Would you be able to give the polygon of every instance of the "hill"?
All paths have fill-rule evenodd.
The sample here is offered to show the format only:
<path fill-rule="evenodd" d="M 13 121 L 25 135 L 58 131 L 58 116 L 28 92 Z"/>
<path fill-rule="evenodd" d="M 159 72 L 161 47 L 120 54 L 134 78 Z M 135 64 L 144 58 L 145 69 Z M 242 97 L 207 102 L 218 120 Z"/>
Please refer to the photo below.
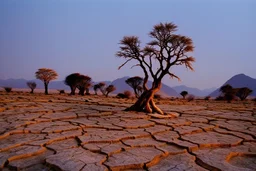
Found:
<path fill-rule="evenodd" d="M 213 88 L 201 90 L 197 88 L 194 88 L 188 87 L 184 85 L 180 85 L 180 86 L 171 87 L 178 93 L 179 93 L 183 91 L 187 91 L 190 94 L 192 94 L 199 97 L 203 97 L 209 95 L 209 93 L 210 93 L 215 90 L 217 89 L 215 88 Z"/>
<path fill-rule="evenodd" d="M 250 77 L 244 74 L 240 74 L 236 75 L 231 78 L 222 85 L 222 86 L 228 84 L 229 84 L 233 87 L 236 88 L 247 87 L 254 91 L 253 92 L 251 95 L 252 96 L 256 96 L 256 79 Z M 210 96 L 215 97 L 219 96 L 220 95 L 219 88 L 218 89 L 211 93 Z"/>

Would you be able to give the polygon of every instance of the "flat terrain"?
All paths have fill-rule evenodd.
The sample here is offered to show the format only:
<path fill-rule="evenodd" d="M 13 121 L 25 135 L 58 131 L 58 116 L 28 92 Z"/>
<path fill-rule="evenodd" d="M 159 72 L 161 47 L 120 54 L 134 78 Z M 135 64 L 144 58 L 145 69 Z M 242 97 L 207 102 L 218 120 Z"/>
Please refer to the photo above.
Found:
<path fill-rule="evenodd" d="M 152 171 L 179 170 L 193 170 L 197 171 L 204 170 L 245 171 L 255 170 L 256 166 L 256 105 L 253 101 L 227 103 L 223 102 L 198 100 L 190 102 L 178 100 L 156 100 L 158 105 L 167 113 L 173 114 L 171 118 L 161 118 L 141 113 L 122 111 L 133 103 L 135 99 L 120 99 L 112 97 L 106 98 L 102 96 L 73 96 L 53 94 L 47 96 L 39 93 L 31 94 L 24 92 L 15 92 L 7 93 L 0 90 L 0 170 L 6 171 L 11 170 L 41 171 L 56 170 L 70 170 L 74 171 L 83 170 L 148 170 Z"/>

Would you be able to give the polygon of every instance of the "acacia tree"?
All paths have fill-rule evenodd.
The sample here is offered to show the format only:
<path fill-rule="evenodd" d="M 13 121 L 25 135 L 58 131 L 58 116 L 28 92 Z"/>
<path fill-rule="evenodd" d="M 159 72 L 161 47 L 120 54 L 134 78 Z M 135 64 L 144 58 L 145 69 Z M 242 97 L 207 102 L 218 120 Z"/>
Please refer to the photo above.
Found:
<path fill-rule="evenodd" d="M 99 89 L 99 85 L 98 84 L 94 84 L 96 85 L 93 85 L 93 90 L 94 88 L 95 95 L 97 95 L 97 90 Z"/>
<path fill-rule="evenodd" d="M 187 91 L 183 91 L 179 94 L 183 97 L 184 100 L 185 98 L 188 94 L 188 92 Z"/>
<path fill-rule="evenodd" d="M 138 76 L 136 76 L 128 78 L 125 82 L 131 87 L 133 88 L 135 96 L 138 98 L 140 93 L 139 92 L 138 87 L 142 84 L 143 80 L 142 78 Z"/>
<path fill-rule="evenodd" d="M 155 93 L 160 90 L 161 86 L 161 82 L 165 75 L 169 75 L 170 77 L 179 79 L 180 78 L 169 70 L 174 66 L 179 65 L 185 65 L 188 69 L 193 70 L 192 64 L 195 60 L 192 56 L 188 56 L 188 52 L 192 52 L 194 48 L 192 40 L 188 37 L 180 35 L 174 33 L 177 29 L 176 25 L 172 23 L 162 23 L 155 25 L 149 35 L 153 39 L 143 48 L 141 48 L 139 39 L 135 36 L 125 36 L 120 42 L 120 49 L 116 55 L 127 60 L 119 67 L 119 69 L 129 62 L 132 61 L 137 61 L 137 64 L 134 66 L 139 66 L 143 71 L 144 75 L 143 86 L 144 91 L 138 99 L 135 104 L 125 110 L 138 111 L 142 111 L 150 113 L 155 112 L 160 114 L 164 114 L 162 110 L 155 105 L 153 98 Z M 148 88 L 146 84 L 148 80 L 149 76 L 151 76 L 153 80 L 152 87 Z"/>
<path fill-rule="evenodd" d="M 110 86 L 106 87 L 105 92 L 105 96 L 108 97 L 108 94 L 116 90 L 116 87 L 113 85 L 108 85 Z"/>
<path fill-rule="evenodd" d="M 236 96 L 240 98 L 242 101 L 246 99 L 248 95 L 249 96 L 251 93 L 252 95 L 253 90 L 250 89 L 246 87 L 242 87 L 244 88 L 239 88 L 236 93 Z"/>
<path fill-rule="evenodd" d="M 106 88 L 105 90 L 106 84 L 107 83 L 101 82 L 99 83 L 94 85 L 93 88 L 95 92 L 96 96 L 97 94 L 98 89 L 100 89 L 100 90 L 104 96 L 106 92 L 105 93 Z"/>
<path fill-rule="evenodd" d="M 30 94 L 31 92 L 33 95 L 34 91 L 35 87 L 36 89 L 37 84 L 34 82 L 30 82 L 32 81 L 28 82 L 27 81 L 27 85 L 31 90 Z"/>
<path fill-rule="evenodd" d="M 227 100 L 228 104 L 229 103 L 235 98 L 235 96 L 237 89 L 233 89 L 233 87 L 231 85 L 227 84 L 223 86 L 222 86 L 219 91 L 222 92 L 223 96 L 224 99 Z"/>
<path fill-rule="evenodd" d="M 41 68 L 35 73 L 35 77 L 40 80 L 43 81 L 45 89 L 45 93 L 47 96 L 48 92 L 48 85 L 51 80 L 53 80 L 57 79 L 58 75 L 57 72 L 52 69 L 46 68 Z"/>
<path fill-rule="evenodd" d="M 80 75 L 80 73 L 73 73 L 69 75 L 65 78 L 65 79 L 64 83 L 70 87 L 71 91 L 70 95 L 71 93 L 71 95 L 75 95 L 75 91 L 77 87 L 77 82 L 78 78 Z"/>
<path fill-rule="evenodd" d="M 100 88 L 100 92 L 101 90 L 102 94 L 105 94 L 105 88 L 106 84 L 104 82 L 100 82 L 100 83 L 94 85 L 93 88 L 95 92 L 95 95 L 97 95 L 97 92 Z"/>
<path fill-rule="evenodd" d="M 89 93 L 89 88 L 92 84 L 91 81 L 92 79 L 88 76 L 84 75 L 80 75 L 79 77 L 78 75 L 77 83 L 77 87 L 79 90 L 79 95 L 84 95 L 85 89 L 87 94 Z"/>

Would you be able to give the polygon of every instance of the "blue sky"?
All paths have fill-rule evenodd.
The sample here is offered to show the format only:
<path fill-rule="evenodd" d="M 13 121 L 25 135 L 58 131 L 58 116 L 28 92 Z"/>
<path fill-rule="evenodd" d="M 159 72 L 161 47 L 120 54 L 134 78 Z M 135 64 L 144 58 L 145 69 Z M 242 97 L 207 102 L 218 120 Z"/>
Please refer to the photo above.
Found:
<path fill-rule="evenodd" d="M 192 87 L 202 88 L 219 87 L 229 78 L 241 72 L 256 79 L 256 63 L 254 38 L 256 38 L 256 0 L 251 0 L 22 0 L 0 0 L 0 79 L 15 78 L 35 79 L 34 74 L 37 69 L 43 67 L 55 69 L 59 75 L 59 80 L 63 80 L 70 73 L 78 72 L 91 76 L 94 81 L 113 80 L 119 77 L 128 76 L 142 75 L 141 68 L 129 68 L 133 65 L 128 65 L 120 70 L 116 70 L 125 59 L 116 58 L 115 54 L 119 47 L 118 42 L 126 35 L 137 35 L 143 44 L 150 40 L 148 34 L 154 25 L 163 22 L 172 22 L 179 26 L 177 33 L 191 37 L 194 41 L 195 49 L 193 56 L 197 59 L 194 64 L 195 72 L 188 71 L 185 67 L 179 66 L 172 69 L 181 79 L 181 83 L 167 77 L 162 81 L 170 86 L 185 84 Z"/>

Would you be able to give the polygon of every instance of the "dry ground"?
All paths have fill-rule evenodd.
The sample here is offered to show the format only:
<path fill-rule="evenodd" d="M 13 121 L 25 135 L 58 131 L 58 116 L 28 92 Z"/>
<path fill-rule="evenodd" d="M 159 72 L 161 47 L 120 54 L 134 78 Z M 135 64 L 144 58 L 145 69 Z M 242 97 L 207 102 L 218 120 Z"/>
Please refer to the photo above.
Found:
<path fill-rule="evenodd" d="M 67 170 L 154 170 L 158 171 L 171 170 L 207 170 L 244 171 L 255 170 L 256 166 L 256 104 L 251 101 L 231 103 L 199 100 L 188 102 L 177 100 L 157 100 L 157 104 L 167 113 L 177 117 L 168 118 L 156 118 L 144 113 L 128 112 L 121 111 L 133 103 L 135 99 L 120 99 L 112 97 L 106 98 L 102 96 L 73 96 L 53 94 L 47 96 L 39 93 L 33 94 L 26 92 L 15 92 L 7 93 L 0 90 L 0 170 L 24 170 L 28 171 Z"/>

